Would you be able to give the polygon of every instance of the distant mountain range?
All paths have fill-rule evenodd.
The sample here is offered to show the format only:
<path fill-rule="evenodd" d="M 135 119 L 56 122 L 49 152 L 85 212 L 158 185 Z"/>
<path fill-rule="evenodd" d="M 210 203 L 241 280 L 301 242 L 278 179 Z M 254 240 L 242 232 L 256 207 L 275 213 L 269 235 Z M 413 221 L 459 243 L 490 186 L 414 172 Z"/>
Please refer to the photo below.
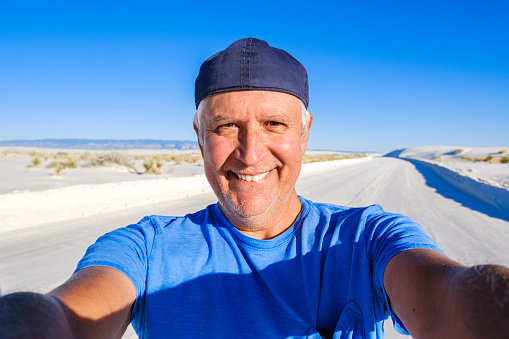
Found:
<path fill-rule="evenodd" d="M 137 149 L 169 149 L 190 150 L 199 149 L 197 142 L 193 141 L 169 140 L 134 139 L 126 140 L 105 139 L 103 140 L 81 139 L 42 139 L 38 140 L 22 140 L 0 141 L 0 147 L 10 146 L 29 147 L 52 148 L 75 149 L 98 150 L 114 150 Z"/>

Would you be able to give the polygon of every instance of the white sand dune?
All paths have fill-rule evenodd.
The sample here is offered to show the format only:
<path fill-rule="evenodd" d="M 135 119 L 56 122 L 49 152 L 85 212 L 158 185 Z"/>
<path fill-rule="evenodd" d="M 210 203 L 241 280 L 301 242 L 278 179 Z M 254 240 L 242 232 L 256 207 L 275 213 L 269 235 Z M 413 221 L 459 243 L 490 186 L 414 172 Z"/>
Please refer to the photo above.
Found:
<path fill-rule="evenodd" d="M 427 161 L 440 166 L 445 167 L 460 174 L 471 178 L 478 181 L 485 182 L 490 185 L 509 189 L 509 167 L 507 163 L 489 163 L 485 161 L 473 161 L 467 159 L 484 159 L 489 156 L 495 159 L 509 156 L 509 147 L 479 147 L 475 148 L 443 146 L 430 146 L 426 147 L 413 147 L 389 153 L 395 155 L 401 158 Z"/>
<path fill-rule="evenodd" d="M 425 147 L 407 149 L 392 153 L 392 157 L 375 157 L 308 164 L 303 166 L 302 174 L 296 187 L 299 194 L 312 200 L 350 206 L 363 206 L 376 203 L 381 204 L 385 210 L 408 215 L 421 224 L 427 232 L 450 257 L 465 264 L 490 263 L 509 265 L 509 190 L 491 179 L 490 172 L 503 181 L 509 174 L 509 164 L 485 164 L 487 169 L 479 168 L 465 173 L 457 167 L 460 162 L 464 169 L 476 163 L 458 159 L 455 151 L 461 147 Z M 42 187 L 35 181 L 26 183 L 26 165 L 15 173 L 10 173 L 9 180 L 21 180 L 26 188 L 17 192 L 10 191 L 0 195 L 0 281 L 3 292 L 29 289 L 44 292 L 63 282 L 72 272 L 87 247 L 100 235 L 110 230 L 135 222 L 149 214 L 183 215 L 200 209 L 216 200 L 203 175 L 187 177 L 171 176 L 156 177 L 134 176 L 130 173 L 106 174 L 114 182 L 107 182 L 97 177 L 101 171 L 95 172 L 91 183 L 85 169 L 66 173 L 74 177 L 65 184 Z M 483 157 L 504 148 L 489 149 L 468 149 L 468 153 Z M 403 338 L 391 329 L 393 325 L 387 324 L 388 338 Z M 5 162 L 0 162 L 0 174 L 6 170 Z M 124 337 L 135 337 L 131 329 Z M 124 175 L 137 180 L 120 180 Z M 487 166 L 498 165 L 496 170 Z"/>

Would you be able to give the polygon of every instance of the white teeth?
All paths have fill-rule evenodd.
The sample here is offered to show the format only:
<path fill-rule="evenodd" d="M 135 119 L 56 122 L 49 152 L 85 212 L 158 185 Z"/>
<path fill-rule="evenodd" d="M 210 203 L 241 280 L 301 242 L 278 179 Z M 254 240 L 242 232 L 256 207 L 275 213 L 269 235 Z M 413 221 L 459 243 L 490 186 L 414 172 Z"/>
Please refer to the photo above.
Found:
<path fill-rule="evenodd" d="M 237 174 L 238 177 L 243 180 L 250 182 L 257 182 L 263 179 L 269 172 L 270 171 L 257 175 L 245 175 Z"/>

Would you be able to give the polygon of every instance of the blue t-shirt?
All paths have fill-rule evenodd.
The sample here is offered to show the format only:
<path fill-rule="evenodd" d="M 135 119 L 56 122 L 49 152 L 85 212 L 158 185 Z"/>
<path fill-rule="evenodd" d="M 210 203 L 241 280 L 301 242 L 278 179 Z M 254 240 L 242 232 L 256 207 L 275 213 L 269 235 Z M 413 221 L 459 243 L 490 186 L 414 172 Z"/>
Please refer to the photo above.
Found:
<path fill-rule="evenodd" d="M 137 224 L 116 230 L 103 236 L 87 250 L 77 269 L 99 265 L 116 268 L 129 277 L 137 291 L 131 322 L 140 338 L 178 337 L 191 338 L 223 338 L 227 337 L 252 338 L 320 338 L 320 334 L 340 338 L 384 338 L 383 322 L 391 314 L 398 328 L 402 325 L 389 308 L 383 282 L 383 274 L 387 263 L 398 252 L 413 248 L 427 248 L 439 251 L 435 242 L 426 235 L 420 226 L 407 217 L 384 212 L 381 207 L 376 205 L 365 208 L 348 208 L 334 205 L 314 203 L 301 198 L 302 210 L 294 224 L 282 234 L 270 240 L 253 239 L 244 235 L 229 222 L 215 203 L 198 212 L 181 217 L 156 216 L 146 217 Z"/>

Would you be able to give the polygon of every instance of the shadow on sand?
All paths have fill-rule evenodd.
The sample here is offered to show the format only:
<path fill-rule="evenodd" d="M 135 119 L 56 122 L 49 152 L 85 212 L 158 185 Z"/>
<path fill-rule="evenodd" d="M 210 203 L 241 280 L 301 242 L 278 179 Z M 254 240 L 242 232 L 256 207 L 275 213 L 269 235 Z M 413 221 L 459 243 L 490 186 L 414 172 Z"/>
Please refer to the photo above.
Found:
<path fill-rule="evenodd" d="M 399 158 L 399 159 L 410 162 L 424 177 L 427 185 L 435 189 L 437 193 L 438 193 L 446 198 L 451 199 L 470 209 L 474 210 L 494 218 L 500 219 L 509 222 L 509 214 L 503 210 L 490 205 L 467 193 L 453 186 L 441 177 L 428 168 L 417 161 L 413 161 L 412 159 Z M 391 157 L 392 153 L 385 156 Z"/>

